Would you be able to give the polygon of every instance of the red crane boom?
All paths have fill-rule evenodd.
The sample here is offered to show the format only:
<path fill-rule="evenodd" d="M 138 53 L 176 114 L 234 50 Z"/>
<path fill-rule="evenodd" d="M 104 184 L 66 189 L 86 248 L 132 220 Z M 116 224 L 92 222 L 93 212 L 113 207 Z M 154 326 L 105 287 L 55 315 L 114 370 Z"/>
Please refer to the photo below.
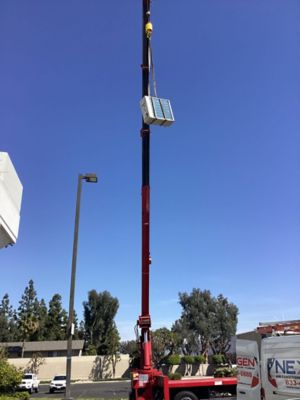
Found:
<path fill-rule="evenodd" d="M 197 400 L 203 396 L 207 396 L 209 389 L 213 392 L 220 390 L 226 386 L 225 392 L 235 391 L 236 383 L 236 378 L 221 378 L 205 377 L 201 379 L 193 379 L 182 381 L 172 381 L 160 371 L 153 368 L 152 357 L 151 332 L 150 334 L 151 320 L 149 306 L 149 292 L 150 266 L 151 262 L 150 253 L 150 144 L 150 126 L 143 121 L 141 130 L 142 146 L 142 187 L 141 191 L 142 203 L 142 263 L 141 314 L 138 319 L 137 324 L 139 331 L 140 362 L 139 368 L 132 371 L 132 381 L 130 397 L 131 400 L 168 400 L 172 399 L 177 400 Z M 152 29 L 152 25 L 150 21 L 150 4 L 151 0 L 142 0 L 143 9 L 142 20 L 142 62 L 141 66 L 142 72 L 142 98 L 150 95 L 149 87 L 150 59 L 150 44 Z"/>

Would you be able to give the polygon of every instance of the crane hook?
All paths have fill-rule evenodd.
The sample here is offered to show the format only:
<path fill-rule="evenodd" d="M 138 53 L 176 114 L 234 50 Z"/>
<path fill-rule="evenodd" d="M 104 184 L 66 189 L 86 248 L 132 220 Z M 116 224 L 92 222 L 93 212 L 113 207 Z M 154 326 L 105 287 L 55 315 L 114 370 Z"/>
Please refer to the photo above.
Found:
<path fill-rule="evenodd" d="M 145 26 L 145 32 L 148 39 L 150 39 L 153 31 L 153 26 L 151 22 L 147 22 Z"/>

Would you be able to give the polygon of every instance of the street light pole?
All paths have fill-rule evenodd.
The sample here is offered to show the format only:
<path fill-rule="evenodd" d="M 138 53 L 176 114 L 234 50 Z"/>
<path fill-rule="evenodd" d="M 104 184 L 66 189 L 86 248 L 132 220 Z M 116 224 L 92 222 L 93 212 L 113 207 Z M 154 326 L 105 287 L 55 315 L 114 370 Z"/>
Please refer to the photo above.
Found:
<path fill-rule="evenodd" d="M 77 256 L 78 240 L 79 225 L 80 211 L 81 195 L 82 187 L 82 180 L 85 180 L 86 182 L 97 183 L 97 178 L 96 174 L 84 174 L 86 175 L 79 174 L 78 178 L 76 207 L 75 222 L 74 234 L 73 247 L 72 264 L 71 275 L 70 294 L 69 303 L 69 310 L 67 332 L 67 351 L 66 374 L 66 384 L 65 399 L 71 400 L 70 384 L 71 380 L 72 347 L 72 337 L 74 333 L 73 331 L 74 323 L 73 325 L 74 313 L 74 303 L 75 289 L 76 267 Z"/>

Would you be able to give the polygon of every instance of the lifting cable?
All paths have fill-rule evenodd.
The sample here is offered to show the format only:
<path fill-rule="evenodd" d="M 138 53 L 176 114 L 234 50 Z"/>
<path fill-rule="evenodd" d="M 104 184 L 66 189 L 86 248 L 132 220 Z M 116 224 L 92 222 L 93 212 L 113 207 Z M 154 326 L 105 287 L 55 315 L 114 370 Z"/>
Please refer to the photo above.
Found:
<path fill-rule="evenodd" d="M 151 79 L 153 88 L 154 96 L 157 97 L 157 86 L 155 74 L 155 71 L 153 59 L 153 53 L 151 43 L 151 38 L 149 41 L 149 63 L 151 74 Z"/>
<path fill-rule="evenodd" d="M 159 97 L 157 95 L 157 86 L 156 81 L 154 64 L 153 59 L 153 52 L 151 42 L 151 38 L 153 30 L 153 28 L 152 24 L 149 20 L 145 26 L 145 33 L 147 37 L 149 42 L 148 51 L 148 61 L 149 69 L 151 73 L 151 80 L 149 80 L 149 92 L 151 92 L 151 87 L 150 85 L 152 81 L 152 84 L 153 90 L 155 97 Z M 148 5 L 149 7 L 149 2 L 152 0 L 148 0 Z M 150 10 L 149 12 L 149 17 L 150 15 Z M 151 95 L 151 93 L 148 94 Z"/>

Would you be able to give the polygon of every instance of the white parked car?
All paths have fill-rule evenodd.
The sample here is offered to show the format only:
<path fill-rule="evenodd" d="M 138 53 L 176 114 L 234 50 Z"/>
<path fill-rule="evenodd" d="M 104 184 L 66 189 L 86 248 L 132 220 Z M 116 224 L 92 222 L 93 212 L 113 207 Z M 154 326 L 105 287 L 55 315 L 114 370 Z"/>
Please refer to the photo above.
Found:
<path fill-rule="evenodd" d="M 61 391 L 66 389 L 66 376 L 64 375 L 55 375 L 53 379 L 50 384 L 49 391 L 50 393 L 54 393 L 56 391 Z"/>
<path fill-rule="evenodd" d="M 25 373 L 21 382 L 19 386 L 18 387 L 19 390 L 23 390 L 27 391 L 31 394 L 34 390 L 37 393 L 39 390 L 39 385 L 40 381 L 38 379 L 36 374 L 30 373 Z"/>

